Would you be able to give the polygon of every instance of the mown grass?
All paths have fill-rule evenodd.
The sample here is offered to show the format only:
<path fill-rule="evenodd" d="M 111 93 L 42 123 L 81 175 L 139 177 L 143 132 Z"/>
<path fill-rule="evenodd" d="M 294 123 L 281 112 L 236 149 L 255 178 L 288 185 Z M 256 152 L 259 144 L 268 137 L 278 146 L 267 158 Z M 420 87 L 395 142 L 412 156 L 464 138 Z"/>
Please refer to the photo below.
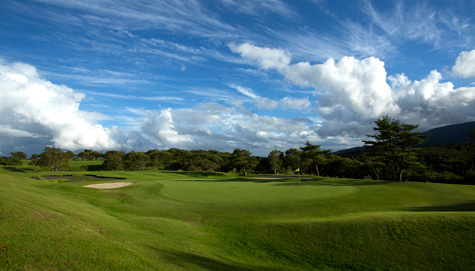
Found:
<path fill-rule="evenodd" d="M 94 174 L 111 177 L 124 177 L 135 184 L 118 189 L 100 190 L 82 187 L 92 182 L 75 182 L 57 183 L 29 178 L 38 175 L 25 167 L 20 171 L 0 169 L 0 269 L 5 270 L 310 270 L 471 270 L 475 263 L 475 186 L 422 183 L 396 183 L 324 178 L 302 181 L 300 186 L 295 178 L 269 180 L 193 172 L 153 171 L 119 172 L 94 172 Z M 79 171 L 74 174 L 88 173 Z"/>

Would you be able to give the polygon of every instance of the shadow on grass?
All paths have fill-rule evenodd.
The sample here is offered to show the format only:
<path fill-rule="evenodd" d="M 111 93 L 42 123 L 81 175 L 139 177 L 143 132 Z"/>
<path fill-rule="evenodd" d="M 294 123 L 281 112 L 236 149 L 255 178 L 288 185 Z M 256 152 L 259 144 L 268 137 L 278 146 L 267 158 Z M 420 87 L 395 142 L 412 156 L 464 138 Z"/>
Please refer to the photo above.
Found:
<path fill-rule="evenodd" d="M 276 184 L 274 185 L 279 186 L 354 186 L 363 185 L 367 186 L 372 185 L 378 185 L 387 184 L 390 182 L 378 181 L 373 181 L 353 179 L 340 179 L 320 177 L 319 178 L 307 179 L 301 179 L 299 184 L 298 179 L 291 182 L 287 182 Z"/>
<path fill-rule="evenodd" d="M 233 264 L 227 263 L 199 255 L 186 252 L 178 251 L 168 251 L 160 250 L 160 254 L 163 258 L 169 262 L 184 268 L 196 267 L 197 268 L 209 270 L 216 270 L 239 271 L 263 270 L 264 271 L 279 270 L 279 269 L 263 267 L 259 266 L 252 267 L 246 266 L 241 266 L 237 264 Z"/>
<path fill-rule="evenodd" d="M 260 176 L 262 175 L 254 176 L 229 176 L 225 174 L 221 173 L 207 172 L 180 172 L 170 171 L 169 173 L 178 174 L 189 177 L 198 178 L 202 178 L 204 179 L 191 179 L 175 180 L 178 181 L 185 181 L 208 182 L 252 182 L 257 183 L 278 182 L 285 182 L 293 179 L 298 181 L 298 177 L 288 176 Z M 202 177 L 225 177 L 223 178 L 211 179 L 207 179 Z M 315 177 L 307 177 L 306 180 L 315 180 Z"/>
<path fill-rule="evenodd" d="M 456 204 L 439 206 L 431 206 L 417 207 L 413 207 L 405 209 L 406 210 L 414 211 L 419 212 L 458 212 L 471 211 L 475 211 L 475 201 L 473 202 L 460 203 Z"/>
<path fill-rule="evenodd" d="M 299 185 L 299 176 L 273 175 L 261 175 L 241 176 L 237 177 L 233 176 L 228 176 L 222 173 L 206 172 L 197 172 L 175 171 L 166 171 L 169 173 L 179 174 L 184 176 L 196 178 L 208 177 L 212 176 L 225 177 L 227 178 L 207 179 L 200 179 L 192 180 L 188 179 L 182 180 L 174 180 L 177 181 L 214 182 L 241 182 L 264 183 L 276 183 L 273 185 L 280 186 L 345 186 L 368 185 L 378 185 L 387 184 L 390 182 L 384 181 L 376 181 L 353 179 L 343 179 L 325 177 L 309 176 L 301 176 Z"/>
<path fill-rule="evenodd" d="M 86 167 L 88 172 L 89 171 L 101 171 L 106 170 L 104 166 L 102 165 L 88 165 Z"/>
<path fill-rule="evenodd" d="M 70 174 L 66 175 L 45 175 L 41 176 L 43 179 L 48 180 L 66 179 L 69 182 L 83 182 L 102 181 L 115 181 L 124 180 L 127 178 L 119 177 L 113 177 L 99 176 L 90 174 L 80 175 L 75 175 Z"/>
<path fill-rule="evenodd" d="M 15 167 L 6 166 L 8 167 L 3 167 L 3 169 L 13 172 L 14 172 L 24 173 L 28 171 L 26 171 L 22 169 L 19 169 Z"/>

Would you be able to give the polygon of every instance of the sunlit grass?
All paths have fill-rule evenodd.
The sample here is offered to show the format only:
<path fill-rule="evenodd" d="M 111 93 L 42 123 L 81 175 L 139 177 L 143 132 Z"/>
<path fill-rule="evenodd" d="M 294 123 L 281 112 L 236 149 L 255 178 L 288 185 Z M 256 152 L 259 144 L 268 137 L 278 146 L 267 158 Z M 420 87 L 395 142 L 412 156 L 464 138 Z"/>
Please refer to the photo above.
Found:
<path fill-rule="evenodd" d="M 149 171 L 119 172 L 93 172 L 98 176 L 123 177 L 135 184 L 120 189 L 100 190 L 82 187 L 92 182 L 75 182 L 57 183 L 29 178 L 38 175 L 25 167 L 20 171 L 0 169 L 0 269 L 13 270 L 23 269 L 140 270 L 286 270 L 331 269 L 456 270 L 468 270 L 475 265 L 474 255 L 475 209 L 475 186 L 422 183 L 395 183 L 323 178 L 299 182 L 294 177 L 277 180 L 246 178 L 221 174 Z M 87 162 L 74 163 L 71 168 L 79 168 Z M 89 173 L 80 171 L 74 174 Z"/>

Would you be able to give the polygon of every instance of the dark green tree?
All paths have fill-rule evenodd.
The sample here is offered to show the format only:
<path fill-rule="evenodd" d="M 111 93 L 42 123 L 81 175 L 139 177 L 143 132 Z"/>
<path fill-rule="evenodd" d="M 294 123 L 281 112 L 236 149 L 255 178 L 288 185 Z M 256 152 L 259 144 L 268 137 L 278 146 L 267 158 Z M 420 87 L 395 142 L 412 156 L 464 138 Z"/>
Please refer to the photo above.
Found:
<path fill-rule="evenodd" d="M 92 151 L 91 155 L 92 157 L 92 159 L 97 160 L 103 158 L 103 154 L 97 151 Z"/>
<path fill-rule="evenodd" d="M 7 157 L 0 157 L 0 164 L 4 166 L 9 166 L 10 159 Z"/>
<path fill-rule="evenodd" d="M 273 170 L 274 174 L 277 174 L 277 170 L 279 166 L 283 163 L 282 162 L 280 158 L 282 152 L 278 150 L 272 150 L 268 156 L 269 161 Z"/>
<path fill-rule="evenodd" d="M 370 176 L 372 180 L 371 173 L 377 178 L 375 179 L 379 181 L 384 167 L 385 167 L 385 164 L 380 161 L 381 159 L 372 155 L 365 153 L 362 158 L 368 170 L 368 173 L 370 173 L 369 178 Z"/>
<path fill-rule="evenodd" d="M 15 166 L 22 165 L 22 160 L 27 158 L 25 157 L 27 157 L 25 153 L 21 152 L 12 152 L 11 151 L 10 156 L 8 159 L 8 163 L 9 165 L 14 167 Z"/>
<path fill-rule="evenodd" d="M 373 150 L 373 154 L 377 156 L 377 160 L 392 168 L 395 175 L 394 179 L 403 180 L 404 171 L 412 167 L 424 167 L 421 163 L 417 162 L 416 151 L 414 147 L 421 144 L 426 141 L 427 136 L 419 133 L 421 132 L 412 132 L 419 126 L 408 124 L 400 123 L 399 120 L 395 120 L 388 116 L 384 116 L 383 118 L 375 121 L 376 127 L 372 128 L 379 133 L 375 135 L 367 135 L 375 140 L 362 141 L 366 144 L 366 146 Z"/>
<path fill-rule="evenodd" d="M 123 161 L 125 154 L 124 152 L 116 151 L 109 151 L 104 154 L 104 160 L 103 165 L 105 169 L 112 170 L 123 170 L 124 168 L 124 161 Z"/>
<path fill-rule="evenodd" d="M 142 152 L 136 152 L 132 151 L 132 152 L 127 153 L 124 158 L 124 169 L 129 170 L 145 170 L 149 161 L 149 156 Z"/>
<path fill-rule="evenodd" d="M 184 150 L 176 148 L 172 148 L 167 151 L 170 153 L 171 164 L 171 168 L 178 170 L 186 170 L 187 168 L 191 168 L 193 167 L 192 162 L 193 164 L 191 152 L 187 150 Z"/>
<path fill-rule="evenodd" d="M 46 147 L 43 153 L 41 155 L 40 153 L 39 165 L 44 168 L 50 168 L 52 172 L 64 171 L 69 169 L 69 158 L 68 154 L 62 151 L 61 149 L 52 147 Z"/>
<path fill-rule="evenodd" d="M 84 151 L 80 152 L 77 156 L 82 159 L 85 160 L 91 160 L 93 159 L 92 152 L 94 151 L 86 149 Z"/>
<path fill-rule="evenodd" d="M 74 152 L 70 151 L 65 152 L 66 154 L 69 158 L 69 159 L 73 159 L 77 157 L 77 156 Z"/>
<path fill-rule="evenodd" d="M 240 170 L 244 176 L 247 176 L 247 170 L 250 170 L 255 167 L 258 163 L 257 159 L 253 156 L 251 156 L 251 154 L 248 150 L 235 149 L 232 154 L 231 163 L 232 163 L 234 167 Z"/>
<path fill-rule="evenodd" d="M 320 149 L 320 145 L 314 145 L 307 141 L 304 147 L 301 147 L 303 160 L 309 163 L 313 166 L 314 164 L 317 176 L 320 176 L 320 171 L 318 165 L 324 161 L 325 159 L 325 155 L 331 152 L 331 150 L 322 150 Z"/>
<path fill-rule="evenodd" d="M 223 167 L 224 167 L 227 161 L 227 159 L 226 159 L 229 155 L 229 153 L 221 153 L 217 151 L 213 150 L 210 150 L 206 152 L 206 157 L 211 163 L 211 167 L 207 168 L 207 170 L 212 171 L 218 171 Z"/>
<path fill-rule="evenodd" d="M 190 170 L 198 170 L 215 171 L 220 169 L 222 165 L 223 159 L 217 155 L 216 151 L 194 150 L 191 153 L 193 163 L 187 168 Z"/>
<path fill-rule="evenodd" d="M 23 152 L 12 152 L 11 155 L 12 158 L 18 160 L 23 160 L 27 159 L 27 155 Z"/>
<path fill-rule="evenodd" d="M 341 157 L 337 155 L 329 155 L 326 159 L 326 161 L 322 171 L 324 171 L 326 176 L 340 177 L 347 178 L 363 178 L 364 174 L 361 169 L 363 163 L 353 159 L 345 158 Z"/>
<path fill-rule="evenodd" d="M 286 151 L 285 150 L 285 154 L 282 159 L 282 166 L 286 169 L 287 173 L 294 172 L 296 169 L 301 167 L 301 160 L 302 160 L 301 156 L 302 152 L 298 149 L 294 148 L 291 148 Z"/>
<path fill-rule="evenodd" d="M 38 154 L 34 154 L 30 157 L 30 161 L 29 165 L 33 165 L 34 167 L 34 171 L 36 172 L 37 170 L 38 165 L 39 167 L 40 161 L 40 155 Z"/>
<path fill-rule="evenodd" d="M 171 155 L 168 151 L 162 150 L 150 150 L 146 153 L 149 157 L 150 166 L 154 168 L 155 170 L 162 169 L 169 165 L 171 163 L 169 163 Z"/>

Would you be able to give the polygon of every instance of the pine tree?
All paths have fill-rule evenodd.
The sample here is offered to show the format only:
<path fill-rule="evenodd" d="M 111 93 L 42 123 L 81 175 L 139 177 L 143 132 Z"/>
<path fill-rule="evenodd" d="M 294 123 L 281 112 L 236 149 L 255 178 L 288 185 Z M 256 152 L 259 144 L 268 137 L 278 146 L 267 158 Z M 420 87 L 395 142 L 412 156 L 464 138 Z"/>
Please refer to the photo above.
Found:
<path fill-rule="evenodd" d="M 375 140 L 363 141 L 366 145 L 372 149 L 378 160 L 388 166 L 393 168 L 396 179 L 402 182 L 404 171 L 411 167 L 424 167 L 421 163 L 417 162 L 416 153 L 417 149 L 413 147 L 421 144 L 426 141 L 427 135 L 421 135 L 420 132 L 412 132 L 419 126 L 408 124 L 400 123 L 399 120 L 395 120 L 388 116 L 385 116 L 381 119 L 375 121 L 377 127 L 373 128 L 374 130 L 379 132 L 379 134 L 373 135 L 367 135 Z"/>
<path fill-rule="evenodd" d="M 331 150 L 322 150 L 320 149 L 320 145 L 314 145 L 307 141 L 305 145 L 305 147 L 300 147 L 302 154 L 303 159 L 308 161 L 313 165 L 311 166 L 315 165 L 315 168 L 317 176 L 320 176 L 320 172 L 318 164 L 322 162 L 324 160 L 324 156 L 331 152 Z"/>

